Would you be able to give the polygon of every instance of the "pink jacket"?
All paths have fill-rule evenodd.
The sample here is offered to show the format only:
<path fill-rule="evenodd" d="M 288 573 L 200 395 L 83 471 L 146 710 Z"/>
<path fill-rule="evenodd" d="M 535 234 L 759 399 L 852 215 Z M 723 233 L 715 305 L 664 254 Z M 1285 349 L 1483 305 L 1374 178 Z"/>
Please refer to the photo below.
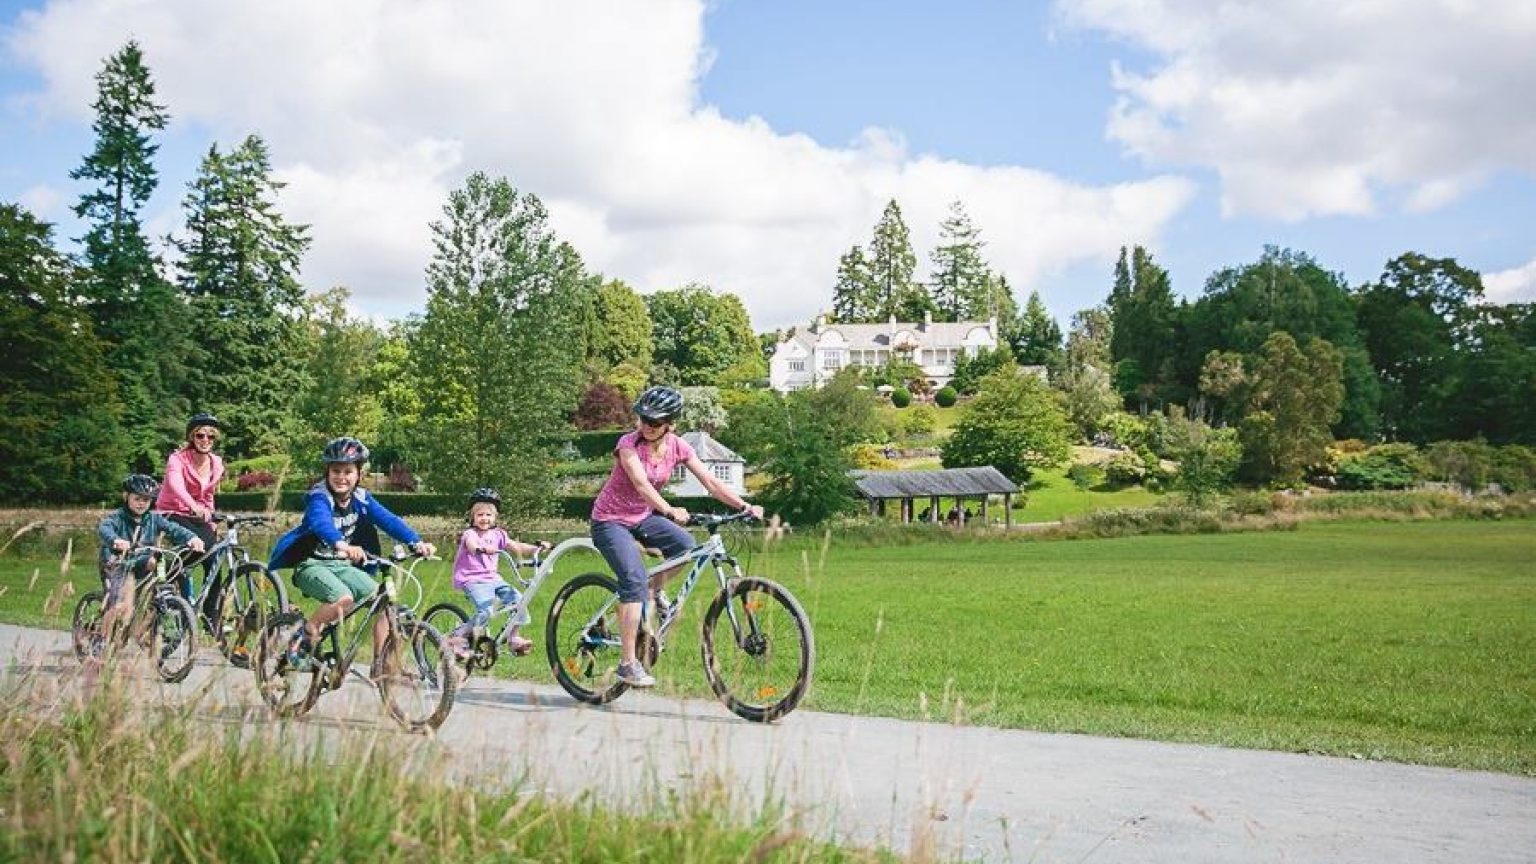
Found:
<path fill-rule="evenodd" d="M 210 472 L 206 480 L 200 476 L 193 461 L 193 452 L 188 448 L 182 448 L 173 452 L 167 460 L 164 482 L 154 506 L 156 510 L 164 513 L 191 516 L 193 504 L 210 511 L 214 510 L 214 495 L 225 471 L 223 460 L 216 454 L 210 454 L 211 461 Z"/>

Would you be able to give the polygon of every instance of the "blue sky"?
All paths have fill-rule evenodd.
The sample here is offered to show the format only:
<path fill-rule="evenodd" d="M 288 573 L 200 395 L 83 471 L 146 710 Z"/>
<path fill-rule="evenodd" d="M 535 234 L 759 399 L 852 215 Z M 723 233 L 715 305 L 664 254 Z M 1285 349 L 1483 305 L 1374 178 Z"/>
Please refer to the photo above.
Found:
<path fill-rule="evenodd" d="M 1495 300 L 1536 300 L 1536 59 L 1536 16 L 1519 0 L 1481 3 L 1474 19 L 1443 0 L 1329 4 L 1218 0 L 894 3 L 737 0 L 543 4 L 505 2 L 324 4 L 123 0 L 0 4 L 0 199 L 21 201 L 76 236 L 68 206 L 82 190 L 66 176 L 91 144 L 89 105 L 100 60 L 130 36 L 139 39 L 174 122 L 161 139 L 162 186 L 146 213 L 157 234 L 177 230 L 177 205 L 203 151 L 257 132 L 269 141 L 290 217 L 311 224 L 315 242 L 303 274 L 311 290 L 347 285 L 359 311 L 389 318 L 421 309 L 429 230 L 448 192 L 473 170 L 505 175 L 549 205 L 552 226 L 597 270 L 647 291 L 698 281 L 741 294 L 760 330 L 803 322 L 828 304 L 838 254 L 867 238 L 886 200 L 897 198 L 912 229 L 921 273 L 949 202 L 960 199 L 982 230 L 990 260 L 1022 294 L 1037 289 L 1060 320 L 1104 298 L 1116 248 L 1142 242 L 1170 272 L 1177 292 L 1195 297 L 1212 270 L 1255 260 L 1266 243 L 1304 250 L 1357 285 L 1405 250 L 1452 257 L 1484 273 Z"/>

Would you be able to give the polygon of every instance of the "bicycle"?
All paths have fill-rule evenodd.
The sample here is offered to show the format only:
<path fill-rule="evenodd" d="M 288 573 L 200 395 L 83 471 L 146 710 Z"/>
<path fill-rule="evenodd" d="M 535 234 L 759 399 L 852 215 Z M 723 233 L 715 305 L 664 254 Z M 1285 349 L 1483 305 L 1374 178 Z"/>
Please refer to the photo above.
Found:
<path fill-rule="evenodd" d="M 106 591 L 102 589 L 85 592 L 77 603 L 72 616 L 71 636 L 75 654 L 82 662 L 104 658 L 108 652 L 123 649 L 132 638 L 155 660 L 157 674 L 166 683 L 179 683 L 190 673 L 197 652 L 196 619 L 191 607 L 179 593 L 176 581 L 186 567 L 180 550 L 169 553 L 157 546 L 134 546 L 125 550 L 112 564 L 126 568 L 129 554 L 148 552 L 155 557 L 155 567 L 148 576 L 140 578 L 130 573 L 124 577 L 136 579 L 134 606 L 127 622 L 114 621 L 113 632 L 108 634 L 101 632 L 106 611 Z"/>
<path fill-rule="evenodd" d="M 258 638 L 268 617 L 288 608 L 288 598 L 282 582 L 260 561 L 252 560 L 247 550 L 240 545 L 239 526 L 271 524 L 271 519 L 264 516 L 243 516 L 215 513 L 212 520 L 226 524 L 225 536 L 207 550 L 199 562 L 212 561 L 214 566 L 190 605 L 227 660 L 238 668 L 248 668 L 250 664 L 250 642 Z M 204 614 L 210 594 L 216 589 L 220 591 L 219 608 L 213 620 Z"/>
<path fill-rule="evenodd" d="M 554 564 L 563 554 L 578 547 L 596 553 L 596 548 L 588 538 L 571 538 L 550 549 L 535 552 L 531 561 L 532 576 L 524 578 L 524 565 L 506 550 L 499 550 L 499 555 L 511 565 L 510 583 L 519 590 L 520 598 L 513 604 L 496 603 L 484 631 L 474 633 L 470 641 L 471 655 L 458 661 L 468 677 L 474 670 L 489 670 L 496 664 L 508 627 L 529 623 L 528 610 L 539 588 L 554 568 Z M 433 605 L 420 617 L 446 637 L 471 620 L 472 615 L 451 600 Z M 491 635 L 492 625 L 498 619 L 503 619 L 500 627 Z"/>
<path fill-rule="evenodd" d="M 353 606 L 339 621 L 328 623 L 304 659 L 308 662 L 296 666 L 289 662 L 289 648 L 305 628 L 306 618 L 297 609 L 280 612 L 269 621 L 257 645 L 255 670 L 262 698 L 278 717 L 300 717 L 310 711 L 324 692 L 341 688 L 349 672 L 377 686 L 386 712 L 410 733 L 439 728 L 451 710 L 458 681 L 451 654 L 441 634 L 398 603 L 397 576 L 412 573 L 420 561 L 441 559 L 415 556 L 409 565 L 399 563 L 407 558 L 399 549 L 394 559 L 368 554 L 363 565 L 381 569 L 379 586 L 370 598 Z M 383 615 L 388 629 L 380 655 L 373 658 L 373 678 L 351 669 L 365 633 L 372 633 L 371 621 Z M 361 615 L 361 622 L 350 629 L 350 640 L 343 648 L 341 631 Z"/>
<path fill-rule="evenodd" d="M 753 518 L 745 512 L 727 516 L 696 514 L 689 519 L 689 526 L 706 528 L 710 537 L 688 552 L 647 569 L 650 578 L 679 567 L 692 565 L 675 601 L 662 611 L 654 629 L 649 625 L 651 601 L 647 599 L 636 644 L 637 656 L 648 670 L 655 664 L 694 586 L 707 568 L 713 570 L 720 589 L 706 610 L 701 623 L 701 651 L 705 674 L 713 692 L 733 713 L 752 722 L 771 722 L 791 712 L 808 691 L 814 667 L 814 638 L 809 619 L 796 598 L 785 587 L 768 579 L 744 575 L 719 533 L 722 526 Z M 576 576 L 559 590 L 549 611 L 545 635 L 547 656 L 558 684 L 573 697 L 588 704 L 607 704 L 630 688 L 616 677 L 620 648 L 617 583 L 611 574 L 593 572 Z"/>

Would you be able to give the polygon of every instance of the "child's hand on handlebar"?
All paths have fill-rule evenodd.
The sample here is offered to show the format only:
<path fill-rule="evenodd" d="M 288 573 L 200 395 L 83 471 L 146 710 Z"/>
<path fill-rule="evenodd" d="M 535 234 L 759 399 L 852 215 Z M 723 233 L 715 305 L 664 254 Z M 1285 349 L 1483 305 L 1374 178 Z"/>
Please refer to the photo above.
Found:
<path fill-rule="evenodd" d="M 194 538 L 188 541 L 186 547 L 192 551 L 198 553 L 202 553 L 206 550 L 204 544 L 201 538 Z"/>
<path fill-rule="evenodd" d="M 126 552 L 131 546 L 130 542 L 126 539 L 122 538 L 117 538 L 112 541 L 112 550 L 119 553 Z"/>
<path fill-rule="evenodd" d="M 431 557 L 435 554 L 436 550 L 434 545 L 426 541 L 420 541 L 412 546 L 412 550 L 419 556 L 425 558 Z"/>

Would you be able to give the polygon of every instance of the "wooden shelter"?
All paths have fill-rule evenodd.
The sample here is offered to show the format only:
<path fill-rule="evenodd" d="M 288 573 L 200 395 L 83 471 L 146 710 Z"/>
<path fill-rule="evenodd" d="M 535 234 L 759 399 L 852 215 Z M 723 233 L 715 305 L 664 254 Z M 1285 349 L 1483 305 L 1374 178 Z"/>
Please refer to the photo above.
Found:
<path fill-rule="evenodd" d="M 952 499 L 955 509 L 964 513 L 966 500 L 980 500 L 980 517 L 987 522 L 989 498 L 993 495 L 1003 495 L 1005 525 L 1011 526 L 1011 498 L 1020 488 L 992 466 L 970 468 L 912 471 L 856 471 L 850 472 L 860 493 L 868 500 L 872 515 L 885 515 L 888 501 L 898 501 L 900 521 L 904 523 L 918 521 L 915 501 L 928 499 L 927 522 L 941 522 L 941 499 Z"/>

